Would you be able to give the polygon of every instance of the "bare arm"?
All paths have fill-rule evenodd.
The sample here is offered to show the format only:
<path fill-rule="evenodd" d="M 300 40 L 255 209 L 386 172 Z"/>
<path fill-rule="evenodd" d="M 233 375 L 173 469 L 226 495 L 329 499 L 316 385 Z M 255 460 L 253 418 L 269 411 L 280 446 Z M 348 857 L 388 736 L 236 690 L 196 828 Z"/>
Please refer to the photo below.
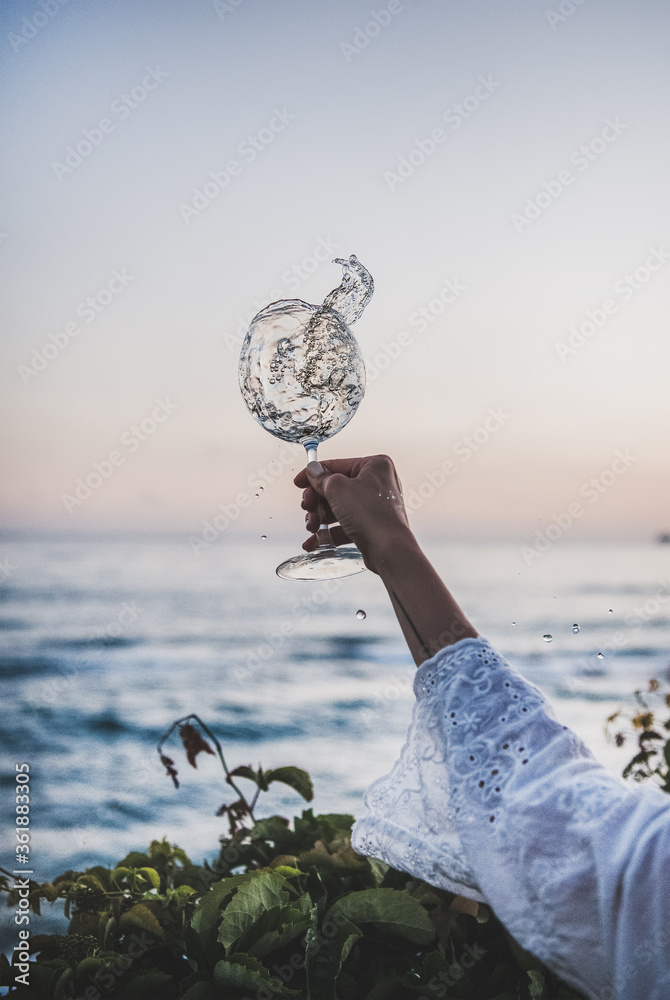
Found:
<path fill-rule="evenodd" d="M 303 507 L 308 511 L 306 522 L 308 530 L 316 531 L 323 517 L 327 523 L 340 522 L 332 531 L 336 544 L 355 542 L 361 550 L 368 568 L 379 575 L 387 589 L 400 625 L 416 664 L 421 664 L 443 647 L 477 634 L 421 549 L 410 529 L 395 468 L 387 456 L 374 456 L 369 458 L 336 460 L 322 464 L 312 463 L 296 477 L 295 484 L 304 488 Z M 315 548 L 317 543 L 313 534 L 302 546 L 308 550 Z"/>

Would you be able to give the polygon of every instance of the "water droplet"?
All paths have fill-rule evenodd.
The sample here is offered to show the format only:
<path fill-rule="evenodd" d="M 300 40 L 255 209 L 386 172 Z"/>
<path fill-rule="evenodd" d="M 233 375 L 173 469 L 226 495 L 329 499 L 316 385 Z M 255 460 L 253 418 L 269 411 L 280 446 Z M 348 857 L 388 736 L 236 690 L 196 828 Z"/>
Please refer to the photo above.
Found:
<path fill-rule="evenodd" d="M 271 378 L 267 381 L 269 381 L 269 384 L 275 384 L 275 381 L 277 381 L 273 378 Z"/>
<path fill-rule="evenodd" d="M 550 634 L 546 634 L 542 637 L 545 642 L 550 642 L 553 640 L 553 636 Z"/>
<path fill-rule="evenodd" d="M 613 609 L 609 609 L 608 613 L 611 615 L 612 613 L 613 615 Z"/>
<path fill-rule="evenodd" d="M 265 487 L 261 486 L 259 488 L 259 494 L 264 492 L 264 488 Z"/>
<path fill-rule="evenodd" d="M 516 626 L 516 622 L 514 621 L 510 624 L 512 624 L 512 626 Z"/>
<path fill-rule="evenodd" d="M 366 619 L 366 613 L 364 610 L 360 609 L 356 612 L 356 615 L 357 619 L 362 620 Z"/>
<path fill-rule="evenodd" d="M 598 659 L 602 659 L 604 658 L 604 654 L 602 652 L 598 652 L 597 657 Z"/>
<path fill-rule="evenodd" d="M 265 540 L 267 539 L 267 535 L 263 534 L 261 536 L 261 540 Z"/>
<path fill-rule="evenodd" d="M 580 626 L 577 624 L 573 624 L 572 629 L 573 633 L 577 634 L 578 633 L 580 632 Z"/>

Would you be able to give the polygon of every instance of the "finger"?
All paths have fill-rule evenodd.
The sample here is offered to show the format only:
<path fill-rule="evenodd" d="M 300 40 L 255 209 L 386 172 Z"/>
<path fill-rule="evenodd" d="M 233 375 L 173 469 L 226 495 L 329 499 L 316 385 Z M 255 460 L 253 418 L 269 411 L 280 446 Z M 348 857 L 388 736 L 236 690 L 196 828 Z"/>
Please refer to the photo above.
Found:
<path fill-rule="evenodd" d="M 312 532 L 317 532 L 322 524 L 327 523 L 329 524 L 333 522 L 323 521 L 318 511 L 307 513 L 305 520 L 305 526 L 307 531 Z"/>
<path fill-rule="evenodd" d="M 338 520 L 331 510 L 326 505 L 325 509 L 318 507 L 313 511 L 308 512 L 305 516 L 305 525 L 308 531 L 315 532 L 324 524 L 329 526 L 337 522 Z"/>
<path fill-rule="evenodd" d="M 335 545 L 351 544 L 351 540 L 342 527 L 338 525 L 331 528 L 331 536 Z M 316 535 L 312 534 L 303 544 L 302 548 L 307 551 L 312 551 L 319 547 L 319 541 Z"/>
<path fill-rule="evenodd" d="M 338 459 L 326 460 L 320 463 L 326 471 L 333 473 L 340 473 L 349 476 L 355 475 L 358 471 L 363 460 L 362 458 L 350 458 L 346 459 Z M 294 484 L 300 488 L 310 487 L 310 481 L 307 475 L 306 469 L 302 469 L 294 478 Z"/>
<path fill-rule="evenodd" d="M 320 498 L 314 489 L 310 486 L 303 490 L 303 495 L 301 503 L 301 507 L 305 510 L 309 511 L 315 509 Z"/>
<path fill-rule="evenodd" d="M 319 496 L 312 488 L 304 491 L 303 499 L 300 506 L 310 514 L 314 514 L 319 522 L 329 524 L 337 520 L 337 518 L 325 499 Z M 308 530 L 317 530 L 311 528 Z"/>

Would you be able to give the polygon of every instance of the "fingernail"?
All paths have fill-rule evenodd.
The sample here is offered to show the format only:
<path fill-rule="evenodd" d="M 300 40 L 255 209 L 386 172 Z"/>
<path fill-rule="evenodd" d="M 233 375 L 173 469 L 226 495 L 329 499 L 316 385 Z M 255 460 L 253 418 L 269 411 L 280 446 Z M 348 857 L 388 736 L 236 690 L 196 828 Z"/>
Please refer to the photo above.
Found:
<path fill-rule="evenodd" d="M 319 476 L 323 474 L 325 470 L 323 466 L 317 461 L 313 461 L 308 463 L 306 467 L 306 471 L 314 476 Z"/>

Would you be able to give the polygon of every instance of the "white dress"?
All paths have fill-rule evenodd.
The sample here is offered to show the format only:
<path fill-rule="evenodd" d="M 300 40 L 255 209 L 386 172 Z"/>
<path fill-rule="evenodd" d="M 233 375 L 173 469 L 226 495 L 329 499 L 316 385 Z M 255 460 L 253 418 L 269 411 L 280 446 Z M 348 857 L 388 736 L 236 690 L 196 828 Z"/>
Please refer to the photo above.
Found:
<path fill-rule="evenodd" d="M 375 857 L 426 882 L 489 904 L 517 941 L 572 986 L 598 1000 L 670 1000 L 670 796 L 655 787 L 630 788 L 599 765 L 579 738 L 557 721 L 544 696 L 483 639 L 465 639 L 442 650 L 418 669 L 414 686 L 416 701 L 406 743 L 389 775 L 374 782 L 365 795 L 368 814 L 354 825 L 352 843 L 357 852 Z"/>

